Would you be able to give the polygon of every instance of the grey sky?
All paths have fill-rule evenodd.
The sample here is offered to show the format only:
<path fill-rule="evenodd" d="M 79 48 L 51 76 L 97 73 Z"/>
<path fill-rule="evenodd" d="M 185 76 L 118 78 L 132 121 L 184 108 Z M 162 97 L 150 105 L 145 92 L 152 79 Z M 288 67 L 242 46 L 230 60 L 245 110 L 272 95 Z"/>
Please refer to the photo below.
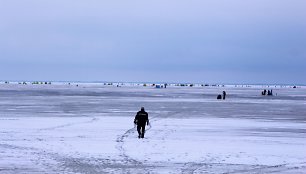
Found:
<path fill-rule="evenodd" d="M 0 80 L 62 80 L 95 81 L 148 81 L 230 83 L 306 83 L 306 0 L 231 0 L 215 1 L 193 0 L 183 1 L 179 0 L 129 1 L 53 0 L 0 0 Z"/>

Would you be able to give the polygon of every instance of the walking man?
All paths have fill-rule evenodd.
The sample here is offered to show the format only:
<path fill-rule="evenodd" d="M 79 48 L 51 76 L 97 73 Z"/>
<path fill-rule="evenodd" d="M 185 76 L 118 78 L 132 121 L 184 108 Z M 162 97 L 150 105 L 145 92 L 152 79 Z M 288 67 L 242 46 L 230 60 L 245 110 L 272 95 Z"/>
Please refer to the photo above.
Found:
<path fill-rule="evenodd" d="M 145 130 L 146 123 L 148 126 L 149 124 L 148 114 L 145 110 L 144 107 L 141 107 L 141 109 L 138 113 L 137 111 L 137 115 L 136 115 L 134 120 L 134 124 L 138 125 L 137 126 L 138 136 L 139 134 L 138 138 L 144 138 Z"/>

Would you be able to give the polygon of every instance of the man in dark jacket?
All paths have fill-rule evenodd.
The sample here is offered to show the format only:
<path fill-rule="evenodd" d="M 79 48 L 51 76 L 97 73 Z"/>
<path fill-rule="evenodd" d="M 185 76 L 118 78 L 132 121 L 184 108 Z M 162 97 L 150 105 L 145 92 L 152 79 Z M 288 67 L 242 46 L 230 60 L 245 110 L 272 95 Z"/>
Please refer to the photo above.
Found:
<path fill-rule="evenodd" d="M 137 126 L 137 130 L 139 135 L 138 138 L 144 138 L 145 130 L 146 123 L 148 126 L 149 124 L 148 114 L 149 113 L 145 112 L 144 107 L 141 107 L 141 109 L 137 114 L 135 117 L 134 122 Z"/>
<path fill-rule="evenodd" d="M 225 100 L 226 96 L 226 92 L 224 90 L 223 92 L 223 100 Z"/>

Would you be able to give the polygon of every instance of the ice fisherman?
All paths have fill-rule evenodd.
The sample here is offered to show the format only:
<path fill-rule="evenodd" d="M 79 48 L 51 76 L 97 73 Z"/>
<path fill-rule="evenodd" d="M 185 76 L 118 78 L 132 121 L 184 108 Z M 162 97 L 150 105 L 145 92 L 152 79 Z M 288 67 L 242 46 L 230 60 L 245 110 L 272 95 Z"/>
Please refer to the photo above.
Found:
<path fill-rule="evenodd" d="M 270 90 L 268 90 L 268 94 L 269 96 L 273 95 L 272 89 Z"/>
<path fill-rule="evenodd" d="M 224 90 L 223 92 L 223 100 L 225 100 L 226 96 L 226 92 Z"/>
<path fill-rule="evenodd" d="M 145 111 L 144 107 L 141 107 L 141 110 L 138 112 L 137 113 L 134 120 L 134 124 L 138 125 L 137 126 L 138 136 L 138 138 L 144 138 L 145 130 L 145 126 L 148 125 L 149 125 L 148 113 Z"/>

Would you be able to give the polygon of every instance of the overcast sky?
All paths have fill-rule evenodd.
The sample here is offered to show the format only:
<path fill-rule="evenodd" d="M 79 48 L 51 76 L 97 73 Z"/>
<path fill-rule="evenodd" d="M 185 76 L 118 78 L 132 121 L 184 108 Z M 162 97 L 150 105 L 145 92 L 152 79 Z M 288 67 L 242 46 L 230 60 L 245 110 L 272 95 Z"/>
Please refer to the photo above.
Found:
<path fill-rule="evenodd" d="M 138 81 L 155 82 L 159 81 L 172 82 L 232 83 L 283 83 L 306 84 L 306 0 L 300 0 L 185 0 L 117 1 L 87 0 L 0 0 L 0 80 L 91 81 Z"/>

